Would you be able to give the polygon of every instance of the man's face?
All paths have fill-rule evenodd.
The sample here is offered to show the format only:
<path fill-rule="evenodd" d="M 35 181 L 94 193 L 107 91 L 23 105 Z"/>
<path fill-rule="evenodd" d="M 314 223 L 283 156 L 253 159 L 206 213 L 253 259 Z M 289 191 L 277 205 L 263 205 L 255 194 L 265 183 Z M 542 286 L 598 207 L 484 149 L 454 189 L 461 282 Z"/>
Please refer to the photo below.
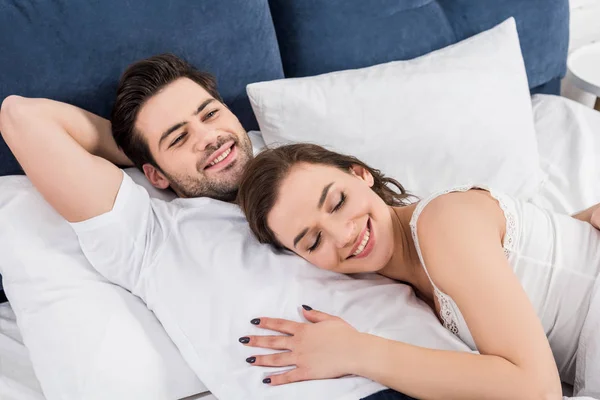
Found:
<path fill-rule="evenodd" d="M 247 163 L 252 157 L 252 146 L 247 134 L 235 115 L 220 102 L 212 97 L 204 88 L 187 78 L 181 78 L 168 85 L 150 99 L 141 107 L 136 123 L 135 128 L 145 139 L 156 162 L 160 167 L 160 171 L 149 164 L 144 165 L 144 172 L 153 185 L 163 189 L 170 186 L 180 197 L 198 197 L 205 196 L 227 201 L 234 200 L 240 180 Z"/>

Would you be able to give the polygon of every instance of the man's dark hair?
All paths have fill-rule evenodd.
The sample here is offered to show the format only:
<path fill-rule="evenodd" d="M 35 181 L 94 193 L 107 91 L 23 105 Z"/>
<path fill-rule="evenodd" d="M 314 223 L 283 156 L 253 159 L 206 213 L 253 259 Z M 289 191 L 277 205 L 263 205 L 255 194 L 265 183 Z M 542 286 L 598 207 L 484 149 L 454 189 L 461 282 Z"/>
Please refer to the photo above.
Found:
<path fill-rule="evenodd" d="M 113 135 L 117 144 L 135 165 L 141 171 L 144 164 L 149 163 L 160 170 L 160 169 L 151 153 L 147 142 L 140 133 L 135 131 L 135 124 L 140 110 L 147 100 L 159 92 L 162 88 L 180 78 L 188 78 L 204 88 L 213 97 L 222 103 L 222 100 L 218 92 L 215 78 L 208 73 L 199 71 L 186 61 L 172 54 L 161 54 L 137 62 L 129 66 L 123 74 L 118 85 L 116 100 L 111 115 L 111 120 Z"/>

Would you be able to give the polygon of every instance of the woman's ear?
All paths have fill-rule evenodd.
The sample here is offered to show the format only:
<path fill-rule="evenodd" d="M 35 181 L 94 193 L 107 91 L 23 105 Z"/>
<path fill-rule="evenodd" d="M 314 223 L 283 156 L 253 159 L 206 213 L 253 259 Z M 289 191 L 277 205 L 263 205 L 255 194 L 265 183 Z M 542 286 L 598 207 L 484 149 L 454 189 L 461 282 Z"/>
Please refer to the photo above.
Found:
<path fill-rule="evenodd" d="M 358 178 L 364 181 L 368 184 L 369 187 L 373 187 L 374 183 L 374 179 L 372 174 L 370 173 L 368 169 L 364 167 L 354 163 L 350 169 L 351 174 L 355 175 Z"/>
<path fill-rule="evenodd" d="M 162 172 L 150 164 L 148 163 L 143 165 L 143 170 L 146 177 L 150 182 L 153 186 L 159 189 L 166 189 L 170 186 L 169 182 Z"/>

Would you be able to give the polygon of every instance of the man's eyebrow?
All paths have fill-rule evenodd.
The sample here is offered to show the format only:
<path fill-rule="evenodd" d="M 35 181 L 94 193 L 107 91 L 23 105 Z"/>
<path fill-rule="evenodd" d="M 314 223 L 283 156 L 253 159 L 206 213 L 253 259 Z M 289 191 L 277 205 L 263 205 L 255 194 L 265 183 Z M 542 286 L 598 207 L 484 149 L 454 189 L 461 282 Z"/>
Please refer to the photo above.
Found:
<path fill-rule="evenodd" d="M 193 115 L 197 115 L 203 111 L 207 106 L 215 100 L 214 98 L 210 98 L 206 100 L 197 108 L 197 109 Z"/>
<path fill-rule="evenodd" d="M 162 144 L 171 134 L 187 124 L 187 122 L 181 122 L 175 125 L 174 125 L 167 130 L 162 134 L 160 139 L 159 142 L 159 148 L 160 148 Z"/>
<path fill-rule="evenodd" d="M 159 149 L 162 144 L 171 134 L 187 124 L 187 122 L 181 122 L 174 125 L 165 131 L 161 136 L 159 143 Z M 207 106 L 215 100 L 214 98 L 211 98 L 204 100 L 192 115 L 195 116 L 202 112 Z"/>
<path fill-rule="evenodd" d="M 329 190 L 334 183 L 335 182 L 332 182 L 330 183 L 324 187 L 320 198 L 318 204 L 318 209 L 321 209 L 324 203 L 327 196 Z"/>
<path fill-rule="evenodd" d="M 294 248 L 296 248 L 297 243 L 305 236 L 308 231 L 308 228 L 305 228 L 302 232 L 295 237 L 294 242 Z"/>

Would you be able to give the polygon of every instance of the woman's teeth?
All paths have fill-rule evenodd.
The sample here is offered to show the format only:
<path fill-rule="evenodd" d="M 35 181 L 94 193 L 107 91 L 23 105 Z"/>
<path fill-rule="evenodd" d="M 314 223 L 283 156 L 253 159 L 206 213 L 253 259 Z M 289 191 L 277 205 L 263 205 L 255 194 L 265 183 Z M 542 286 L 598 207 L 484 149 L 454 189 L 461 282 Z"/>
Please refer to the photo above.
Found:
<path fill-rule="evenodd" d="M 369 240 L 370 236 L 370 231 L 368 228 L 365 234 L 361 243 L 357 249 L 352 255 L 352 256 L 356 256 L 363 252 Z"/>
<path fill-rule="evenodd" d="M 222 154 L 209 164 L 209 166 L 213 166 L 217 164 L 223 160 L 231 153 L 232 149 L 231 147 L 224 152 Z"/>

